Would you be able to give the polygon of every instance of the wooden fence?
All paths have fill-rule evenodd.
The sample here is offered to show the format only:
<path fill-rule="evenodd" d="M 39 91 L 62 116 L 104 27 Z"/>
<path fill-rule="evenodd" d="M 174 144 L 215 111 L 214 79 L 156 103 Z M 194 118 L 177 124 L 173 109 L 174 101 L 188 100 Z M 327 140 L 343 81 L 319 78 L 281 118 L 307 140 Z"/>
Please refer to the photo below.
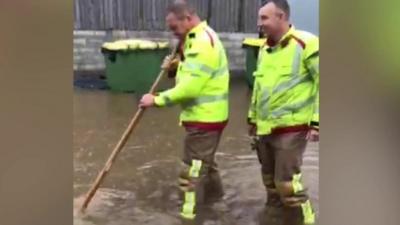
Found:
<path fill-rule="evenodd" d="M 165 12 L 168 4 L 174 0 L 74 0 L 74 29 L 79 30 L 156 30 L 161 31 L 166 29 L 165 24 Z M 219 32 L 257 32 L 256 24 L 257 16 L 257 11 L 260 4 L 260 0 L 188 0 L 195 5 L 201 18 L 207 20 L 214 29 Z"/>

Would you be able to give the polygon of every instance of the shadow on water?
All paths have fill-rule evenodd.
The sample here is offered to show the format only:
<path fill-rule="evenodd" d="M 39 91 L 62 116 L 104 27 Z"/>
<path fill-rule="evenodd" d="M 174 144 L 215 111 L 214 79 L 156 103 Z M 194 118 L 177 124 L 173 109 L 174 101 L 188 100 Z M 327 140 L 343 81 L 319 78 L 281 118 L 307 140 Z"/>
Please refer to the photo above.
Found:
<path fill-rule="evenodd" d="M 222 210 L 208 207 L 203 208 L 196 224 L 181 220 L 179 216 L 179 195 L 176 178 L 178 173 L 177 169 L 180 159 L 184 132 L 177 124 L 178 107 L 147 110 L 139 125 L 130 138 L 101 187 L 97 192 L 89 206 L 85 215 L 74 212 L 74 225 L 168 225 L 191 224 L 216 225 L 254 225 L 259 224 L 259 213 L 263 208 L 265 200 L 265 193 L 260 176 L 260 168 L 255 153 L 249 149 L 250 141 L 246 134 L 246 117 L 250 93 L 246 85 L 240 80 L 232 82 L 230 98 L 230 121 L 221 141 L 217 157 L 225 190 L 224 202 L 226 207 Z M 119 94 L 106 91 L 100 91 L 75 89 L 74 96 L 74 209 L 76 212 L 81 206 L 85 193 L 102 167 L 136 110 L 137 99 L 131 94 Z M 318 213 L 318 144 L 310 144 L 306 152 L 304 163 L 304 178 L 309 190 L 313 202 Z"/>

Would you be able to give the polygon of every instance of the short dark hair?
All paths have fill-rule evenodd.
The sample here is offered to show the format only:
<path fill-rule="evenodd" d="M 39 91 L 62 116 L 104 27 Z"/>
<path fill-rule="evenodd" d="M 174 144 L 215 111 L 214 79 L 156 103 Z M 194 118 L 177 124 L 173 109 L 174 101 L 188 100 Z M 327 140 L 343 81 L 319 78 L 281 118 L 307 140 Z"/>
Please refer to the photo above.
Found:
<path fill-rule="evenodd" d="M 288 20 L 290 17 L 290 8 L 289 4 L 287 0 L 262 0 L 262 7 L 269 3 L 273 3 L 277 6 L 276 7 L 280 9 L 286 14 Z"/>
<path fill-rule="evenodd" d="M 177 0 L 172 3 L 172 4 L 168 6 L 167 11 L 168 13 L 172 13 L 176 15 L 179 19 L 183 19 L 185 15 L 185 13 L 188 13 L 190 15 L 197 15 L 196 9 L 191 4 L 184 0 Z"/>

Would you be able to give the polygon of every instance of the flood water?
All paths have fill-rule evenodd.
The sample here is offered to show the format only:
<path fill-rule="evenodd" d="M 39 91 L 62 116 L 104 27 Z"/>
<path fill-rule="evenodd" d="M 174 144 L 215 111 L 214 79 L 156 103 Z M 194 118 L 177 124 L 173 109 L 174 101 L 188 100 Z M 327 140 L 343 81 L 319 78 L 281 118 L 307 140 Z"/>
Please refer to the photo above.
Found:
<path fill-rule="evenodd" d="M 146 111 L 142 119 L 118 157 L 109 173 L 92 200 L 84 216 L 74 212 L 74 225 L 177 225 L 184 224 L 179 217 L 179 194 L 177 186 L 177 171 L 182 151 L 184 133 L 182 128 L 178 126 L 179 107 L 158 109 L 153 108 Z M 247 135 L 246 119 L 250 94 L 249 89 L 244 81 L 240 79 L 236 79 L 231 82 L 230 95 L 230 122 L 224 132 L 217 155 L 217 160 L 220 166 L 222 179 L 225 191 L 224 201 L 227 207 L 227 211 L 210 210 L 197 224 L 212 225 L 253 225 L 260 224 L 258 214 L 263 208 L 265 201 L 265 191 L 261 181 L 260 168 L 255 152 L 250 150 L 250 139 Z M 103 166 L 137 109 L 137 99 L 134 94 L 95 90 L 75 89 L 74 94 L 74 130 L 73 134 L 74 142 L 74 211 L 78 210 L 88 189 Z M 318 214 L 318 143 L 309 143 L 304 160 L 303 172 L 305 182 L 308 187 L 312 202 Z"/>

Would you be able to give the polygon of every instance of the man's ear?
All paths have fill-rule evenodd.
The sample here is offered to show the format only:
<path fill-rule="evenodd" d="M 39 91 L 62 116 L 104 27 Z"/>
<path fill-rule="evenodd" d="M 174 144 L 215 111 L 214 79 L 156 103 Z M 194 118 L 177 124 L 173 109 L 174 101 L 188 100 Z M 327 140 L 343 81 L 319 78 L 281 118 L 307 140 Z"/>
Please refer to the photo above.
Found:
<path fill-rule="evenodd" d="M 193 20 L 192 19 L 191 15 L 187 14 L 185 14 L 185 20 L 186 18 L 189 22 Z"/>

